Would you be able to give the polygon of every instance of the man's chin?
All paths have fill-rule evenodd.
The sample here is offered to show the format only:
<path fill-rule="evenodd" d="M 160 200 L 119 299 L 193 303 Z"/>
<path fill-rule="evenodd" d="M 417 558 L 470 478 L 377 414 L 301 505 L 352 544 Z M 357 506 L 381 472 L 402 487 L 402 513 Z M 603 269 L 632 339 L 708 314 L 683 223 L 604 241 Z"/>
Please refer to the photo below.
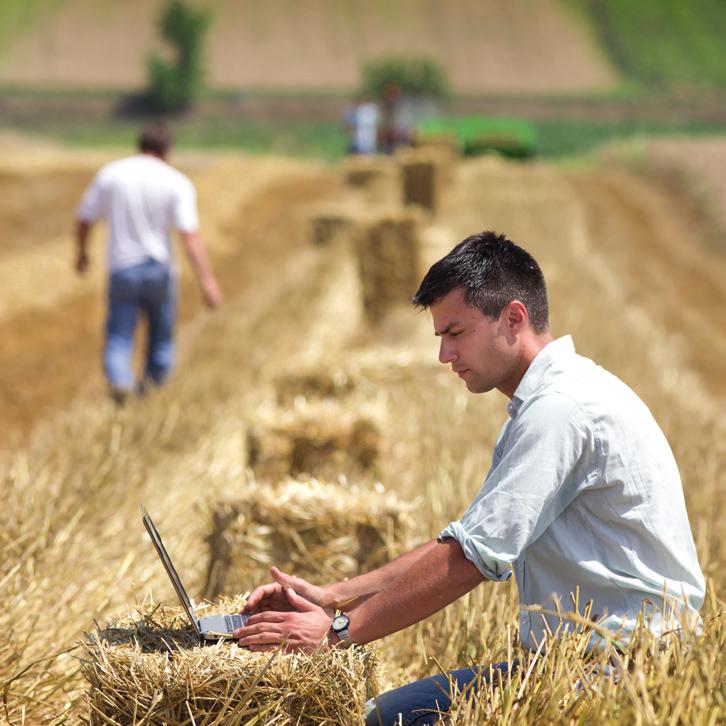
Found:
<path fill-rule="evenodd" d="M 475 394 L 484 393 L 491 391 L 493 387 L 485 384 L 480 381 L 469 379 L 464 381 L 467 388 L 470 392 Z"/>

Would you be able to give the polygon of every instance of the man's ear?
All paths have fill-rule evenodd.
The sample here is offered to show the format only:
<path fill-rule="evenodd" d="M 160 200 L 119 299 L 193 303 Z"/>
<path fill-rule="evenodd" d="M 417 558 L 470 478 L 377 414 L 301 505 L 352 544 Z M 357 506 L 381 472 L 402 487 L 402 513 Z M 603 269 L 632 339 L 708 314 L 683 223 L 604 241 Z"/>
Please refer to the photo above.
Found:
<path fill-rule="evenodd" d="M 515 299 L 508 304 L 506 310 L 506 321 L 508 329 L 514 333 L 520 332 L 529 322 L 529 315 L 526 306 L 520 301 Z"/>

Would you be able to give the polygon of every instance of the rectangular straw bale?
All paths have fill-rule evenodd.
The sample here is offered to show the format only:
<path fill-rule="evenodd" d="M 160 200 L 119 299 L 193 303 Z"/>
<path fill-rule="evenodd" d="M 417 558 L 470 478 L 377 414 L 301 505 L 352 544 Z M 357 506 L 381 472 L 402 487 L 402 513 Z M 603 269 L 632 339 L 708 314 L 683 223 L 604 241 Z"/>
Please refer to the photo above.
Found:
<path fill-rule="evenodd" d="M 353 156 L 345 159 L 342 165 L 343 174 L 346 185 L 352 190 L 360 194 L 367 202 L 387 203 L 400 203 L 400 171 L 398 167 L 390 157 L 378 156 Z"/>
<path fill-rule="evenodd" d="M 436 213 L 440 206 L 440 197 L 443 185 L 450 174 L 450 163 L 446 150 L 430 147 L 421 147 L 414 149 L 408 149 L 397 154 L 397 158 L 401 167 L 403 201 L 404 205 L 417 205 L 432 213 Z"/>
<path fill-rule="evenodd" d="M 353 232 L 357 219 L 357 214 L 350 204 L 331 204 L 316 208 L 313 212 L 311 218 L 311 233 L 312 243 L 316 245 L 329 245 L 339 240 L 348 238 Z"/>
<path fill-rule="evenodd" d="M 293 403 L 297 399 L 312 399 L 319 398 L 340 399 L 352 392 L 355 388 L 355 382 L 353 376 L 347 371 L 340 368 L 336 369 L 316 367 L 309 369 L 286 373 L 277 377 L 274 383 L 278 404 L 285 406 Z"/>
<path fill-rule="evenodd" d="M 362 722 L 365 701 L 375 692 L 376 666 L 374 654 L 368 648 L 358 646 L 345 650 L 320 650 L 311 654 L 253 653 L 229 642 L 202 647 L 179 609 L 148 606 L 140 614 L 117 621 L 107 628 L 88 634 L 84 642 L 83 674 L 89 683 L 87 699 L 90 724 L 163 724 L 171 726 L 239 724 L 255 722 L 261 724 L 356 724 Z M 207 609 L 204 614 L 237 612 L 242 601 L 229 601 Z"/>
<path fill-rule="evenodd" d="M 356 237 L 355 246 L 358 268 L 361 283 L 363 308 L 368 321 L 374 324 L 380 323 L 386 315 L 394 306 L 407 303 L 420 282 L 420 217 L 411 209 L 401 209 L 372 217 Z"/>
<path fill-rule="evenodd" d="M 405 551 L 410 546 L 413 527 L 410 505 L 382 488 L 361 488 L 347 484 L 311 480 L 289 480 L 273 486 L 251 488 L 241 496 L 218 503 L 211 511 L 211 532 L 208 538 L 210 560 L 205 593 L 207 597 L 243 591 L 253 579 L 274 564 L 284 570 L 318 581 L 351 577 L 379 566 Z"/>
<path fill-rule="evenodd" d="M 265 422 L 259 416 L 256 423 L 248 429 L 247 438 L 248 463 L 258 477 L 273 479 L 292 474 L 332 474 L 342 471 L 361 471 L 370 469 L 376 464 L 379 452 L 380 434 L 378 425 L 372 417 L 363 412 L 346 410 L 334 401 L 321 401 L 291 410 L 283 409 L 268 413 L 269 420 Z"/>

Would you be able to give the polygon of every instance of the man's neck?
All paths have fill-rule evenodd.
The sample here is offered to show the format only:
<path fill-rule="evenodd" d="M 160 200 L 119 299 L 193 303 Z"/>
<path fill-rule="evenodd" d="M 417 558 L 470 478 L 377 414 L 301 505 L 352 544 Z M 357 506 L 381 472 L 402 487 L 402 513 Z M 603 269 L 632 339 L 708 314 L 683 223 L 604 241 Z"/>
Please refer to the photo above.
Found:
<path fill-rule="evenodd" d="M 518 356 L 512 370 L 512 375 L 497 389 L 510 399 L 512 399 L 517 388 L 532 363 L 536 357 L 554 338 L 547 330 L 541 334 L 529 336 L 521 341 L 522 343 Z"/>
<path fill-rule="evenodd" d="M 166 163 L 167 161 L 166 155 L 162 155 L 151 151 L 141 151 L 140 153 L 145 156 L 148 156 L 157 159 Z"/>

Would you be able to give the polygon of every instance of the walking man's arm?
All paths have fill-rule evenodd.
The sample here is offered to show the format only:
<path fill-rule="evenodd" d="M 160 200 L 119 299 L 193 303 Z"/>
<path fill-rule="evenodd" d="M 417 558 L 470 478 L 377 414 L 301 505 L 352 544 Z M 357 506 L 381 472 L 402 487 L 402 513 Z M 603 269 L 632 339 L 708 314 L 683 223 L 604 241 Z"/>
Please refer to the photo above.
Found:
<path fill-rule="evenodd" d="M 207 253 L 198 232 L 180 232 L 186 253 L 199 283 L 205 303 L 210 308 L 216 308 L 223 302 L 222 294 L 210 265 Z"/>
<path fill-rule="evenodd" d="M 92 223 L 82 219 L 77 219 L 75 228 L 76 250 L 76 254 L 75 269 L 79 275 L 84 275 L 87 271 L 90 264 L 90 259 L 88 255 L 88 245 Z"/>

